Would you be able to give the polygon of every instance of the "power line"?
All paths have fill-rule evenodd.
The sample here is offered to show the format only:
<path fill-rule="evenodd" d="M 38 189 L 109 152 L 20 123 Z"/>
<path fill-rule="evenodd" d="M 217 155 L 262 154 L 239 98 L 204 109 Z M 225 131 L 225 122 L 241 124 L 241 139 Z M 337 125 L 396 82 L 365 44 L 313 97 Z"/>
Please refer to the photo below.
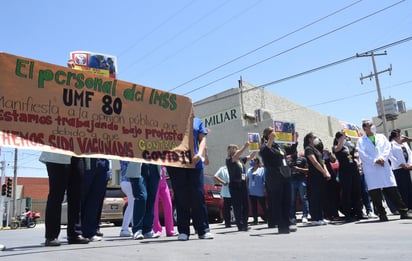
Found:
<path fill-rule="evenodd" d="M 147 38 L 152 34 L 158 30 L 164 25 L 177 16 L 182 12 L 196 1 L 197 0 L 193 0 L 184 6 L 176 12 L 174 13 L 159 24 L 153 29 L 148 33 L 139 39 L 134 43 L 130 46 L 121 52 L 118 56 L 120 57 L 133 48 L 138 44 Z"/>
<path fill-rule="evenodd" d="M 329 14 L 312 22 L 297 29 L 293 31 L 275 39 L 246 53 L 227 62 L 212 69 L 193 78 L 169 90 L 170 91 L 172 91 L 189 83 L 194 81 L 219 69 L 249 55 L 270 45 L 288 37 L 309 27 L 326 19 L 347 9 L 363 1 L 364 0 L 360 0 L 358 1 L 353 3 Z"/>
<path fill-rule="evenodd" d="M 339 27 L 332 30 L 326 33 L 320 35 L 309 40 L 294 46 L 279 53 L 248 66 L 219 78 L 213 81 L 192 90 L 188 92 L 183 94 L 183 95 L 187 95 L 194 92 L 211 85 L 222 80 L 234 75 L 251 68 L 277 57 L 281 55 L 289 52 L 305 45 L 320 39 L 333 33 L 343 29 L 349 26 L 359 22 L 375 15 L 395 6 L 405 1 L 406 0 L 403 0 L 398 2 L 381 9 L 370 14 L 355 20 L 351 22 Z"/>
<path fill-rule="evenodd" d="M 363 55 L 383 50 L 409 41 L 412 40 L 412 36 L 411 36 L 395 42 L 376 48 L 372 50 L 368 51 L 337 61 L 318 67 L 309 70 L 290 76 L 274 81 L 258 86 L 258 87 L 262 88 L 282 82 L 308 74 L 337 65 L 342 63 L 347 62 L 353 59 L 359 58 L 359 55 Z"/>
<path fill-rule="evenodd" d="M 228 0 L 216 7 L 205 15 L 196 20 L 195 22 L 191 23 L 182 30 L 175 34 L 170 38 L 164 41 L 150 51 L 138 58 L 133 62 L 129 65 L 128 65 L 124 71 L 128 71 L 129 70 L 138 63 L 142 61 L 142 60 L 169 43 L 176 38 L 191 28 L 195 25 L 221 8 L 225 5 L 232 0 Z"/>
<path fill-rule="evenodd" d="M 252 5 L 248 6 L 240 12 L 231 17 L 224 22 L 213 28 L 193 41 L 184 46 L 171 55 L 168 56 L 158 63 L 156 65 L 152 66 L 146 70 L 144 71 L 146 72 L 162 64 L 166 61 L 175 56 L 190 46 L 192 46 L 196 43 L 210 34 L 216 31 L 236 18 L 251 10 L 252 9 L 261 2 L 263 0 L 259 0 L 255 2 Z M 181 86 L 178 86 L 168 91 L 172 91 Z"/>

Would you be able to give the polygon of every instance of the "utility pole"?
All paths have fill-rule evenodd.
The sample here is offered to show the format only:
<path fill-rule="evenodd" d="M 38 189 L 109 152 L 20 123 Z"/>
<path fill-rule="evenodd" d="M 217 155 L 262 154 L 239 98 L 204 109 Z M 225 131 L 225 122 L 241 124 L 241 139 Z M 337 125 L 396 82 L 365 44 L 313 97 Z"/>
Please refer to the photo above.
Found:
<path fill-rule="evenodd" d="M 18 150 L 19 149 L 15 148 L 14 163 L 14 177 L 13 182 L 12 199 L 13 199 L 12 210 L 13 217 L 16 217 L 17 213 L 16 212 L 17 200 L 16 196 L 17 180 L 17 168 L 18 154 Z"/>
<path fill-rule="evenodd" d="M 364 79 L 368 78 L 372 81 L 372 77 L 375 77 L 376 85 L 378 96 L 378 102 L 382 119 L 383 128 L 385 137 L 388 137 L 387 121 L 383 103 L 381 92 L 378 75 L 385 72 L 389 72 L 389 75 L 391 75 L 392 68 L 391 64 L 388 69 L 378 72 L 377 71 L 375 60 L 374 56 L 379 55 L 387 55 L 387 54 L 386 50 L 384 53 L 376 54 L 373 53 L 375 52 L 369 52 L 362 54 L 358 54 L 355 56 L 360 57 L 364 57 L 371 56 L 373 65 L 374 72 L 366 76 L 361 75 L 360 80 L 362 85 Z"/>

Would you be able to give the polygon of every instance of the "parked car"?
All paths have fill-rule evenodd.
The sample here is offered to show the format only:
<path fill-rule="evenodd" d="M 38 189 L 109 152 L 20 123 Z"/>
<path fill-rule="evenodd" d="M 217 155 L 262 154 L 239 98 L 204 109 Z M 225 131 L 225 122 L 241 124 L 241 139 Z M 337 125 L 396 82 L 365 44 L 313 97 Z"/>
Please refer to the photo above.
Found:
<path fill-rule="evenodd" d="M 212 175 L 206 174 L 204 176 L 204 180 L 205 202 L 207 207 L 208 213 L 208 218 L 210 223 L 221 222 L 222 218 L 220 210 L 223 200 L 220 194 L 221 189 L 221 185 L 216 183 Z M 172 200 L 173 212 L 174 223 L 177 224 L 177 215 L 174 200 L 174 194 L 170 179 L 171 178 L 167 177 L 167 182 Z M 163 207 L 161 201 L 159 203 L 159 219 L 163 225 Z M 125 209 L 127 205 L 123 208 Z"/>
<path fill-rule="evenodd" d="M 123 218 L 123 214 L 125 206 L 127 203 L 127 198 L 125 194 L 121 191 L 120 186 L 111 186 L 107 187 L 102 209 L 101 218 L 101 222 L 111 222 L 117 225 L 121 225 Z M 67 206 L 66 195 L 62 206 L 61 225 L 67 225 Z"/>

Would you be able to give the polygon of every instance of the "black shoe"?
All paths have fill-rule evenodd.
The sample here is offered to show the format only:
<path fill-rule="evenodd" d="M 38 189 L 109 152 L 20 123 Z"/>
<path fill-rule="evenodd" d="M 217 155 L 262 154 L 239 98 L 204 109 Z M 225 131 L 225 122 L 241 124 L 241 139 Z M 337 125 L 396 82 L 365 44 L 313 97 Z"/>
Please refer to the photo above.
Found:
<path fill-rule="evenodd" d="M 400 219 L 412 219 L 412 213 L 408 211 L 408 212 L 401 213 L 400 215 Z"/>
<path fill-rule="evenodd" d="M 288 228 L 279 228 L 278 230 L 278 234 L 289 234 L 290 233 L 290 229 Z"/>
<path fill-rule="evenodd" d="M 78 236 L 72 237 L 68 237 L 68 244 L 88 244 L 90 242 L 89 239 L 82 237 L 84 236 L 79 235 Z"/>
<path fill-rule="evenodd" d="M 388 221 L 388 217 L 384 214 L 383 214 L 379 216 L 379 220 L 382 222 L 384 222 Z"/>
<path fill-rule="evenodd" d="M 103 233 L 99 230 L 97 230 L 96 235 L 96 236 L 103 237 Z"/>
<path fill-rule="evenodd" d="M 242 227 L 238 228 L 238 231 L 247 231 L 251 229 L 251 227 L 247 226 L 246 227 Z"/>
<path fill-rule="evenodd" d="M 45 246 L 59 246 L 61 245 L 59 240 L 57 239 L 46 239 L 45 244 Z"/>
<path fill-rule="evenodd" d="M 357 215 L 356 217 L 360 220 L 368 219 L 368 216 L 362 213 L 362 214 Z"/>

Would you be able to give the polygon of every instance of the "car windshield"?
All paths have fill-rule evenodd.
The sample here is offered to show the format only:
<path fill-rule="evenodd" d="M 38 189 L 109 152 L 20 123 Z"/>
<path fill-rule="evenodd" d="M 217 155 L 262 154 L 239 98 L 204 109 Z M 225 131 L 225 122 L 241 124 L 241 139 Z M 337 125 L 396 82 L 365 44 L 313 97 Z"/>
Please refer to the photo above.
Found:
<path fill-rule="evenodd" d="M 219 184 L 215 181 L 213 176 L 208 175 L 204 175 L 204 183 L 208 185 L 219 186 L 222 184 Z"/>

